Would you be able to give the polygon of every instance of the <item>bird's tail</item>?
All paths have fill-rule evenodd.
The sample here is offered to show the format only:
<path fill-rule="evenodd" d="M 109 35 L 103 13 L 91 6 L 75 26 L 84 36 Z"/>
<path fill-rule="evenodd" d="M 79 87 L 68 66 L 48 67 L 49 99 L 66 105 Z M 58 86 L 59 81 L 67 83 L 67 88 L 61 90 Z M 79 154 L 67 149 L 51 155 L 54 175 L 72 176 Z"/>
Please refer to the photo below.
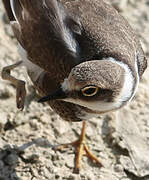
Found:
<path fill-rule="evenodd" d="M 47 23 L 52 26 L 51 28 L 55 31 L 60 32 L 65 31 L 66 28 L 63 26 L 65 26 L 64 19 L 68 16 L 61 3 L 57 0 L 10 0 L 11 10 L 12 10 L 14 16 L 16 21 L 20 24 L 29 19 L 30 18 L 35 21 L 39 19 L 39 18 L 43 18 L 44 21 L 48 20 L 47 21 Z M 10 1 L 9 0 L 5 0 L 8 1 Z"/>
<path fill-rule="evenodd" d="M 2 0 L 3 3 L 8 17 L 9 21 L 14 21 L 15 19 L 15 18 L 12 11 L 10 3 L 10 0 Z"/>
<path fill-rule="evenodd" d="M 22 11 L 23 11 L 22 5 L 21 5 L 19 0 L 10 0 L 10 4 L 12 12 L 13 12 L 13 16 L 14 16 L 16 21 L 19 21 L 21 19 L 22 21 L 22 15 L 23 15 Z"/>
<path fill-rule="evenodd" d="M 60 3 L 56 0 L 10 0 L 11 10 L 12 10 L 14 16 L 16 20 L 20 21 L 21 18 L 21 21 L 27 19 L 25 18 L 31 17 L 36 19 L 36 18 L 40 17 L 41 14 L 46 14 L 45 10 L 46 11 L 48 12 L 48 16 L 51 18 L 56 18 L 54 19 L 58 20 L 64 15 L 65 17 L 65 12 L 62 10 L 61 12 L 62 7 Z M 9 1 L 9 0 L 5 0 L 8 1 Z"/>
<path fill-rule="evenodd" d="M 34 19 L 35 21 L 41 18 L 42 20 L 39 22 L 43 21 L 41 22 L 45 21 L 49 26 L 49 30 L 50 28 L 53 36 L 54 35 L 56 38 L 57 39 L 62 42 L 63 41 L 69 50 L 76 53 L 77 45 L 75 40 L 72 34 L 73 29 L 73 25 L 75 25 L 76 28 L 77 24 L 79 26 L 79 23 L 71 17 L 69 15 L 67 11 L 63 6 L 59 0 L 12 0 L 10 1 L 14 1 L 14 9 L 17 8 L 18 8 L 18 15 L 16 10 L 16 17 L 19 21 L 19 18 L 21 18 L 20 24 L 25 18 L 32 17 L 32 21 Z M 16 7 L 15 2 L 19 2 L 17 6 Z M 19 14 L 23 9 L 23 13 Z M 77 28 L 79 29 L 81 27 Z"/>
<path fill-rule="evenodd" d="M 29 26 L 38 25 L 37 27 L 43 30 L 41 31 L 46 33 L 42 35 L 42 39 L 47 39 L 49 36 L 49 42 L 51 42 L 51 44 L 55 44 L 55 47 L 60 46 L 62 50 L 66 49 L 67 53 L 70 53 L 74 55 L 72 56 L 76 56 L 78 45 L 74 35 L 74 27 L 78 26 L 79 32 L 79 34 L 81 30 L 78 20 L 73 18 L 73 16 L 70 16 L 66 9 L 63 6 L 59 0 L 3 0 L 6 1 L 10 1 L 11 9 L 15 18 L 15 19 L 21 28 L 21 31 L 23 28 L 23 32 L 24 33 L 20 33 L 20 36 L 25 36 L 21 34 L 25 33 L 29 33 L 29 31 L 25 32 L 26 26 L 26 25 L 30 24 L 31 25 Z M 31 31 L 32 30 L 30 26 L 30 30 Z M 53 45 L 52 48 L 54 48 Z M 28 23 L 31 22 L 33 23 Z"/>

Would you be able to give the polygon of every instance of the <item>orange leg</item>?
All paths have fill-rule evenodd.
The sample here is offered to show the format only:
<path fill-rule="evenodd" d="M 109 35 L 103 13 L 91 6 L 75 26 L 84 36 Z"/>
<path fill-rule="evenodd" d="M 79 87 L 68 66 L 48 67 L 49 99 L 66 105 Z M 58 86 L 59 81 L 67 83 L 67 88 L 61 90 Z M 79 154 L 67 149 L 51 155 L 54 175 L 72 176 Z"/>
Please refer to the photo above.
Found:
<path fill-rule="evenodd" d="M 81 167 L 81 162 L 83 155 L 87 155 L 90 160 L 94 162 L 100 167 L 102 166 L 102 164 L 98 158 L 90 152 L 86 144 L 85 143 L 85 137 L 86 123 L 87 122 L 83 121 L 83 125 L 80 137 L 78 140 L 71 143 L 65 144 L 60 145 L 54 148 L 56 150 L 61 150 L 70 146 L 74 146 L 76 149 L 75 165 L 74 169 L 74 173 L 79 173 L 79 171 Z"/>

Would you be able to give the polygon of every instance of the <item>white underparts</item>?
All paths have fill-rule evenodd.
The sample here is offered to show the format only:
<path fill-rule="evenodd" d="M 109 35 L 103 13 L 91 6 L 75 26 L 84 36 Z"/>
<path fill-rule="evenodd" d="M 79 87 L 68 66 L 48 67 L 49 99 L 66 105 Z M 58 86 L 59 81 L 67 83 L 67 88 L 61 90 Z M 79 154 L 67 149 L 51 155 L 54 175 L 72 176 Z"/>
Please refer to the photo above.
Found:
<path fill-rule="evenodd" d="M 32 62 L 28 60 L 26 51 L 24 50 L 20 44 L 18 46 L 18 51 L 22 59 L 23 63 L 22 66 L 23 64 L 26 68 L 28 72 L 30 72 L 32 80 L 35 82 L 39 77 L 44 70 L 37 65 L 32 63 Z"/>

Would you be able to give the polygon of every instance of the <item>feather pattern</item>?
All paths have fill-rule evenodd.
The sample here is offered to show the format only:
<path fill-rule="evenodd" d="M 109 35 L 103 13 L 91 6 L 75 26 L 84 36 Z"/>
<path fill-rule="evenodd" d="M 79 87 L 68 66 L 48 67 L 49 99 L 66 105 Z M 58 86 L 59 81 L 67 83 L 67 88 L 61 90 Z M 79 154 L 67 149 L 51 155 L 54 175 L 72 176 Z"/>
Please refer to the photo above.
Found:
<path fill-rule="evenodd" d="M 139 39 L 128 23 L 114 8 L 103 0 L 23 0 L 11 0 L 11 6 L 16 22 L 12 23 L 14 33 L 20 44 L 27 53 L 27 59 L 38 68 L 39 67 L 41 71 L 39 77 L 33 78 L 29 71 L 29 75 L 38 90 L 44 95 L 54 92 L 68 76 L 73 68 L 85 61 L 89 62 L 95 60 L 100 64 L 103 59 L 109 60 L 112 58 L 119 64 L 125 64 L 128 69 L 131 73 L 133 79 L 134 87 L 133 91 L 135 92 L 136 86 L 147 66 L 147 61 L 144 55 Z M 85 107 L 62 101 L 52 101 L 48 103 L 61 117 L 67 120 L 77 121 L 82 120 L 78 117 L 82 117 L 84 112 L 92 114 L 100 113 Z M 113 73 L 112 68 L 108 67 L 109 75 Z M 120 91 L 123 87 L 117 86 L 117 90 Z M 110 85 L 110 78 L 106 77 L 107 73 L 103 76 L 108 79 Z M 104 62 L 103 64 L 103 70 L 104 68 Z M 8 2 L 9 0 L 4 1 Z"/>

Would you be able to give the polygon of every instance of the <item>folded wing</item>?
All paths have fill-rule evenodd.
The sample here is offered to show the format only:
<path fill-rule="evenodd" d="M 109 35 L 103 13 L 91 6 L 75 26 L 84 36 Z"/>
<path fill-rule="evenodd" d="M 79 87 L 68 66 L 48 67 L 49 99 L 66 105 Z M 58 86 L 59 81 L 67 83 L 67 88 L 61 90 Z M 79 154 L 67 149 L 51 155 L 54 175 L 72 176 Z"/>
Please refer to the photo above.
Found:
<path fill-rule="evenodd" d="M 41 1 L 33 0 L 10 0 L 11 8 L 16 21 L 11 22 L 14 32 L 15 36 L 21 45 L 27 52 L 28 58 L 32 63 L 36 64 L 48 72 L 54 71 L 54 67 L 57 66 L 62 73 L 63 78 L 67 76 L 70 71 L 72 67 L 79 63 L 80 63 L 78 52 L 79 46 L 75 38 L 77 34 L 81 35 L 81 26 L 79 20 L 72 17 L 69 14 L 59 1 L 55 0 L 39 0 Z"/>

